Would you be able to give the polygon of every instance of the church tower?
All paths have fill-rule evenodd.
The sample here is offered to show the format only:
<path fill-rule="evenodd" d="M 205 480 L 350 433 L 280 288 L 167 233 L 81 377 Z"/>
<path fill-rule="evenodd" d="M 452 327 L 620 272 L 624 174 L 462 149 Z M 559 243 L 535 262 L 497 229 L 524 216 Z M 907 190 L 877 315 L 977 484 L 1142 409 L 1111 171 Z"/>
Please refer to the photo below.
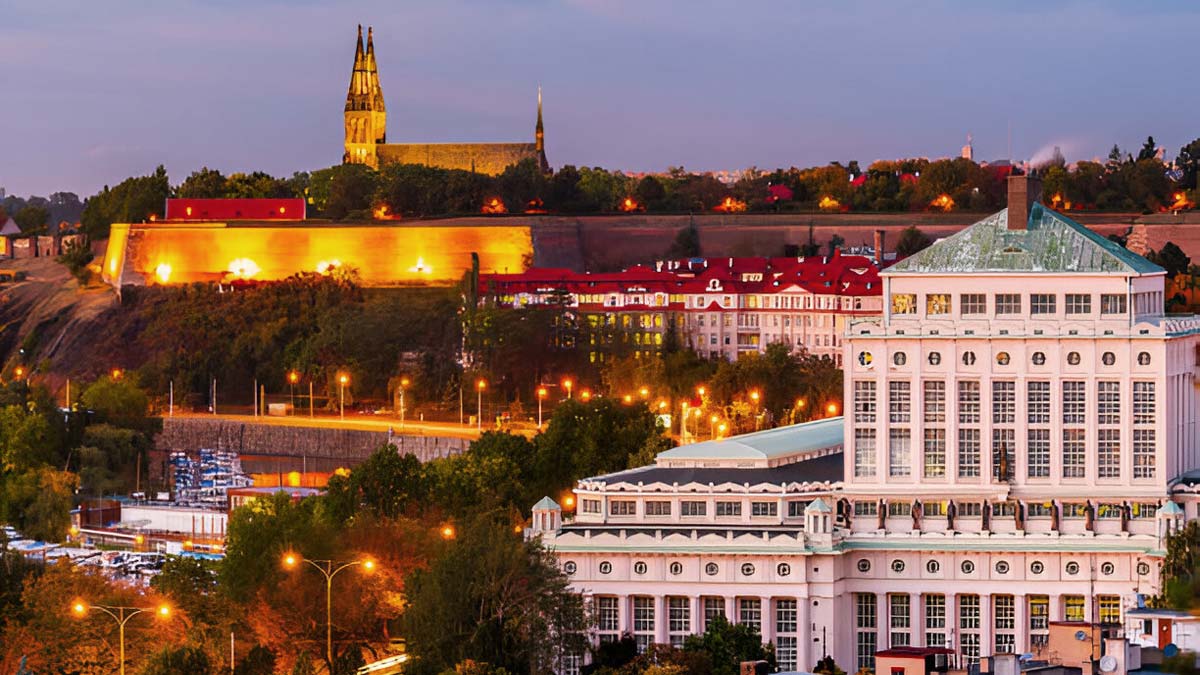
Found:
<path fill-rule="evenodd" d="M 542 91 L 539 84 L 537 95 L 537 117 L 535 129 L 535 152 L 539 167 L 543 173 L 549 173 L 549 165 L 545 155 L 544 140 L 544 131 L 542 109 Z"/>
<path fill-rule="evenodd" d="M 378 168 L 377 144 L 386 143 L 386 110 L 379 80 L 373 42 L 373 31 L 369 27 L 365 52 L 363 44 L 361 25 L 359 25 L 357 42 L 352 73 L 344 111 L 345 129 L 345 146 L 344 163 L 359 163 Z"/>

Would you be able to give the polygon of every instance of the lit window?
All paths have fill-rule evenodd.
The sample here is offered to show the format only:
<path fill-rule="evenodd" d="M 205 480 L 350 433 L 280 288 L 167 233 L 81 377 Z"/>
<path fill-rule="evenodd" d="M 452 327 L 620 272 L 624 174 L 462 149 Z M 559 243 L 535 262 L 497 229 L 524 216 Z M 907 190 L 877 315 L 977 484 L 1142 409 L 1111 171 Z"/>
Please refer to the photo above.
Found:
<path fill-rule="evenodd" d="M 949 314 L 951 311 L 951 298 L 950 294 L 928 294 L 926 297 L 926 313 L 929 315 L 936 315 Z"/>
<path fill-rule="evenodd" d="M 916 314 L 916 295 L 905 293 L 895 293 L 891 295 L 891 314 L 908 315 Z"/>

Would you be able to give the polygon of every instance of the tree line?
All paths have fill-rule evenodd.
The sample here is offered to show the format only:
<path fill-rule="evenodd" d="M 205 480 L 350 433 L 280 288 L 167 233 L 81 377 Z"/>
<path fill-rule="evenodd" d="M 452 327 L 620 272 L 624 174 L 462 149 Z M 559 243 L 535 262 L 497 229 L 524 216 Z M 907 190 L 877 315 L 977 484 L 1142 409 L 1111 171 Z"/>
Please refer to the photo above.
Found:
<path fill-rule="evenodd" d="M 523 160 L 495 176 L 415 165 L 386 165 L 378 171 L 360 164 L 343 164 L 281 178 L 261 172 L 225 174 L 205 166 L 174 186 L 161 166 L 148 176 L 132 177 L 87 199 L 80 215 L 84 230 L 94 238 L 103 238 L 112 222 L 138 222 L 163 215 L 164 200 L 170 196 L 199 198 L 296 197 L 307 199 L 311 216 L 342 220 L 382 218 L 541 212 L 573 214 L 635 212 L 676 213 L 726 211 L 775 212 L 829 210 L 878 212 L 913 211 L 993 211 L 1005 205 L 1007 165 L 988 165 L 961 158 L 932 160 L 918 159 L 876 161 L 864 168 L 856 161 L 815 167 L 766 170 L 747 168 L 733 184 L 720 181 L 715 175 L 672 167 L 660 174 L 632 175 L 599 167 L 565 166 L 545 175 L 533 160 Z M 1153 137 L 1135 154 L 1114 146 L 1106 162 L 1081 161 L 1069 166 L 1059 152 L 1037 168 L 1044 173 L 1046 202 L 1061 209 L 1150 212 L 1194 204 L 1200 153 L 1200 138 L 1181 148 L 1171 170 L 1157 158 Z"/>

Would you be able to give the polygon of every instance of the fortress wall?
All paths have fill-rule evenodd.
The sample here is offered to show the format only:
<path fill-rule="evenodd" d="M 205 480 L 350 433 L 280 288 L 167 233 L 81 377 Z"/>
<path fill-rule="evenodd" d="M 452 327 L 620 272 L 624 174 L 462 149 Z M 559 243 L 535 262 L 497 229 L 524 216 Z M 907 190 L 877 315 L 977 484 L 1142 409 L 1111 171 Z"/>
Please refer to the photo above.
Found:
<path fill-rule="evenodd" d="M 167 452 L 176 451 L 194 452 L 202 448 L 232 450 L 249 455 L 270 455 L 333 459 L 355 462 L 364 460 L 380 446 L 390 441 L 388 433 L 338 428 L 289 426 L 204 418 L 164 418 L 162 431 L 155 438 L 156 449 Z M 468 441 L 462 438 L 425 435 L 399 435 L 390 438 L 402 453 L 410 453 L 424 461 L 459 453 L 466 449 Z"/>
<path fill-rule="evenodd" d="M 155 270 L 169 265 L 168 283 L 225 280 L 231 261 L 242 259 L 251 261 L 259 270 L 249 278 L 256 280 L 279 280 L 302 271 L 316 271 L 320 262 L 337 260 L 357 269 L 365 285 L 390 285 L 414 283 L 448 284 L 457 282 L 471 266 L 471 252 L 479 253 L 481 271 L 521 271 L 534 250 L 529 226 L 503 224 L 487 227 L 381 225 L 355 226 L 285 224 L 281 225 L 228 226 L 222 223 L 180 225 L 166 224 L 129 226 L 127 235 L 115 226 L 104 264 L 105 280 L 120 279 L 120 285 L 160 283 Z"/>

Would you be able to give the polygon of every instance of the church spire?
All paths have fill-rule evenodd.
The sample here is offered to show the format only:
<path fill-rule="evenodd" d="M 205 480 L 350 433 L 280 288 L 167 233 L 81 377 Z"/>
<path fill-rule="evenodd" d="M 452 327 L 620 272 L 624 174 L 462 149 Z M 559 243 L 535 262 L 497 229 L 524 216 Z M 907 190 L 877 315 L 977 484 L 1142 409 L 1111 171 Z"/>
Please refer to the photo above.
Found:
<path fill-rule="evenodd" d="M 371 97 L 372 109 L 382 112 L 385 111 L 381 85 L 380 84 L 375 53 L 373 43 L 373 31 L 372 27 L 368 27 L 365 63 L 368 78 L 367 87 Z"/>
<path fill-rule="evenodd" d="M 537 118 L 535 130 L 535 148 L 538 153 L 544 153 L 544 133 L 542 109 L 542 91 L 539 84 L 537 96 Z"/>
<path fill-rule="evenodd" d="M 362 104 L 366 102 L 361 98 L 369 93 L 369 81 L 367 69 L 367 62 L 363 46 L 362 28 L 360 23 L 358 27 L 358 34 L 353 67 L 346 104 L 346 110 L 363 109 Z"/>

